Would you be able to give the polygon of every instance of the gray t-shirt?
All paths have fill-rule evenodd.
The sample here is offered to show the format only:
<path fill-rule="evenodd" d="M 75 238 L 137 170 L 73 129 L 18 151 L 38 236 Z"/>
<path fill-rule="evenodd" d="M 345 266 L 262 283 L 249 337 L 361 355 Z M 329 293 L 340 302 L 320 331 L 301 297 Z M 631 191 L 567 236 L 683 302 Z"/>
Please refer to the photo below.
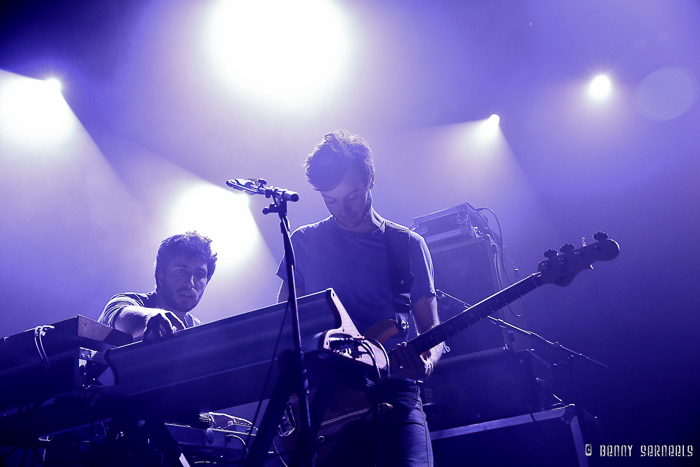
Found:
<path fill-rule="evenodd" d="M 381 320 L 395 318 L 392 289 L 388 277 L 388 261 L 385 240 L 385 222 L 374 232 L 366 234 L 351 233 L 339 227 L 330 217 L 317 223 L 300 227 L 293 233 L 292 238 L 296 261 L 296 286 L 307 294 L 333 288 L 361 334 L 373 324 Z M 414 232 L 410 232 L 410 246 L 411 272 L 415 277 L 411 291 L 411 301 L 415 303 L 424 296 L 434 295 L 432 260 L 424 239 Z M 276 274 L 283 280 L 287 280 L 286 265 L 283 259 Z"/>
<path fill-rule="evenodd" d="M 147 294 L 139 293 L 124 293 L 113 296 L 106 305 L 98 320 L 101 323 L 109 326 L 114 327 L 114 321 L 118 314 L 127 306 L 138 306 L 148 308 L 157 308 L 156 303 L 156 292 L 152 292 Z M 186 313 L 184 323 L 186 328 L 201 325 L 201 321 L 189 313 Z"/>

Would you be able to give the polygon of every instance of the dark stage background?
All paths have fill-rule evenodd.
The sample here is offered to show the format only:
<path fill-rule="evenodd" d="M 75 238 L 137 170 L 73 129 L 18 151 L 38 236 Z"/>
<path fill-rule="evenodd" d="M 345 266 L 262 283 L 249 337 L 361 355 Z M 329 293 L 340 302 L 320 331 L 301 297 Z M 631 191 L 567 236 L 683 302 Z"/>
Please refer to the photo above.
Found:
<path fill-rule="evenodd" d="M 223 184 L 228 178 L 257 177 L 299 192 L 302 200 L 289 208 L 293 227 L 327 216 L 320 198 L 306 186 L 301 162 L 326 132 L 345 127 L 365 137 L 374 148 L 377 170 L 374 204 L 381 215 L 409 226 L 413 218 L 465 202 L 497 212 L 508 256 L 524 275 L 534 272 L 543 252 L 604 230 L 621 245 L 620 257 L 581 274 L 568 288 L 542 287 L 524 298 L 529 329 L 609 365 L 608 370 L 580 362 L 573 366 L 574 393 L 559 375 L 559 395 L 578 402 L 601 420 L 606 444 L 692 444 L 699 450 L 700 287 L 695 247 L 700 228 L 700 106 L 697 101 L 700 72 L 700 4 L 695 0 L 542 1 L 337 1 L 350 23 L 353 48 L 334 91 L 320 102 L 294 108 L 258 100 L 217 80 L 204 56 L 201 36 L 211 2 L 175 0 L 73 1 L 5 1 L 0 9 L 0 78 L 56 76 L 63 84 L 63 94 L 79 125 L 72 140 L 50 148 L 25 150 L 0 138 L 0 335 L 4 336 L 80 314 L 96 319 L 110 296 L 120 291 L 151 291 L 154 255 L 159 241 L 180 229 L 197 228 L 220 242 L 221 269 L 213 278 L 197 312 L 205 323 L 273 303 L 279 282 L 273 273 L 282 251 L 277 219 L 261 214 L 265 199 L 249 198 L 250 214 L 232 213 Z M 490 147 L 468 139 L 469 132 L 494 112 L 501 116 L 501 132 Z M 590 102 L 586 95 L 586 85 L 599 72 L 609 73 L 614 87 L 608 102 Z M 659 69 L 686 81 L 658 81 L 650 98 L 648 77 Z M 187 211 L 199 214 L 183 224 L 173 220 Z M 230 219 L 224 231 L 209 225 L 219 219 Z M 180 198 L 196 185 L 206 194 Z M 555 363 L 558 357 L 539 348 L 542 358 Z"/>

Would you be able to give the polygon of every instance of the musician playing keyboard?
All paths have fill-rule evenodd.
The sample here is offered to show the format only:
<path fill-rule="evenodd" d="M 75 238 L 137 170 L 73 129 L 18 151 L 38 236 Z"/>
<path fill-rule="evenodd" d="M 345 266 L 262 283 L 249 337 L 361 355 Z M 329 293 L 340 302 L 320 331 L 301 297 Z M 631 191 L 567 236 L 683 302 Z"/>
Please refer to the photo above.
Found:
<path fill-rule="evenodd" d="M 432 466 L 432 452 L 429 434 L 416 382 L 427 378 L 440 358 L 441 345 L 421 355 L 406 346 L 405 342 L 412 334 L 424 332 L 439 323 L 433 281 L 432 260 L 424 240 L 417 234 L 382 218 L 372 207 L 372 190 L 375 181 L 373 155 L 368 143 L 362 138 L 342 130 L 327 134 L 305 161 L 307 179 L 315 191 L 319 191 L 331 216 L 317 223 L 300 227 L 292 235 L 296 258 L 296 286 L 298 296 L 333 288 L 360 332 L 367 335 L 373 324 L 386 318 L 399 318 L 407 327 L 386 343 L 387 349 L 397 347 L 398 375 L 383 384 L 383 400 L 389 408 L 384 417 L 384 466 Z M 346 430 L 331 453 L 319 461 L 318 465 L 353 466 L 374 464 L 375 443 L 371 426 L 357 425 Z M 395 305 L 398 287 L 389 276 L 401 268 L 400 263 L 413 277 L 413 284 L 410 288 L 410 316 L 400 316 Z M 276 274 L 284 280 L 278 298 L 281 302 L 288 298 L 286 268 L 283 260 Z M 405 238 L 405 243 L 387 240 L 387 231 L 400 231 L 399 238 Z"/>
<path fill-rule="evenodd" d="M 136 339 L 171 335 L 174 331 L 198 325 L 202 322 L 190 313 L 199 302 L 215 270 L 217 255 L 211 251 L 211 239 L 196 232 L 186 232 L 185 234 L 175 235 L 162 241 L 158 250 L 155 269 L 156 290 L 149 293 L 122 293 L 111 297 L 98 321 L 130 334 Z"/>
<path fill-rule="evenodd" d="M 201 324 L 200 320 L 190 313 L 199 302 L 205 289 L 215 270 L 217 255 L 211 251 L 211 239 L 194 232 L 187 232 L 180 235 L 174 235 L 162 241 L 157 253 L 155 272 L 156 286 L 155 291 L 148 293 L 124 293 L 113 296 L 106 305 L 99 318 L 99 322 L 130 334 L 136 339 L 144 339 L 160 337 L 173 334 L 175 330 L 183 329 Z M 80 431 L 62 433 L 53 436 L 47 452 L 45 466 L 84 465 L 95 462 L 94 457 L 78 448 L 88 441 L 84 440 L 88 436 L 92 447 L 92 439 L 106 438 L 108 433 L 105 425 L 101 423 L 91 427 L 88 435 Z M 113 440 L 120 440 L 122 435 L 113 433 Z M 127 457 L 131 452 L 125 451 L 119 454 Z M 131 441 L 123 445 L 132 446 Z"/>

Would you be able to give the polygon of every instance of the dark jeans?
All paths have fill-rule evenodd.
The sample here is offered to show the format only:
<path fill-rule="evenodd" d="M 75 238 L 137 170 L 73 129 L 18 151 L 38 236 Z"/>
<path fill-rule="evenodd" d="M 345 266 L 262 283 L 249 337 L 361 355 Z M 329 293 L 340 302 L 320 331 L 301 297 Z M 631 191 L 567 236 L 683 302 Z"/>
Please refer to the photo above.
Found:
<path fill-rule="evenodd" d="M 403 381 L 391 380 L 384 384 L 382 400 L 394 407 L 383 412 L 383 467 L 432 467 L 433 461 L 430 437 L 417 385 Z M 316 464 L 320 467 L 360 467 L 376 465 L 375 454 L 377 446 L 377 436 L 374 422 L 367 420 L 348 427 L 337 441 L 332 451 Z"/>

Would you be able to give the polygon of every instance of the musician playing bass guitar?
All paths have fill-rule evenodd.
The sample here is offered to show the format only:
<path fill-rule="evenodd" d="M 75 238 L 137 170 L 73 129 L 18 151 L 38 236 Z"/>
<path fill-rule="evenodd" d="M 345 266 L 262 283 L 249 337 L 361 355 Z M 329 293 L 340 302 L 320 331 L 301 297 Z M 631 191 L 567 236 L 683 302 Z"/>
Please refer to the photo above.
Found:
<path fill-rule="evenodd" d="M 333 287 L 361 334 L 369 336 L 374 332 L 373 325 L 381 320 L 395 319 L 399 322 L 398 332 L 385 343 L 387 350 L 396 349 L 392 378 L 382 384 L 382 400 L 384 404 L 382 447 L 384 466 L 433 466 L 429 433 L 416 382 L 428 378 L 442 354 L 441 344 L 420 355 L 405 344 L 408 339 L 439 324 L 433 279 L 432 261 L 424 239 L 406 228 L 382 218 L 372 207 L 372 190 L 375 180 L 373 154 L 367 142 L 362 138 L 341 129 L 327 134 L 305 161 L 307 179 L 314 190 L 318 191 L 330 213 L 329 217 L 317 223 L 300 227 L 291 235 L 296 259 L 296 285 L 298 297 Z M 317 465 L 354 466 L 375 465 L 375 442 L 371 425 L 359 424 L 345 430 L 332 449 Z M 279 301 L 287 300 L 286 267 L 283 260 L 276 274 L 284 280 L 279 295 Z"/>

